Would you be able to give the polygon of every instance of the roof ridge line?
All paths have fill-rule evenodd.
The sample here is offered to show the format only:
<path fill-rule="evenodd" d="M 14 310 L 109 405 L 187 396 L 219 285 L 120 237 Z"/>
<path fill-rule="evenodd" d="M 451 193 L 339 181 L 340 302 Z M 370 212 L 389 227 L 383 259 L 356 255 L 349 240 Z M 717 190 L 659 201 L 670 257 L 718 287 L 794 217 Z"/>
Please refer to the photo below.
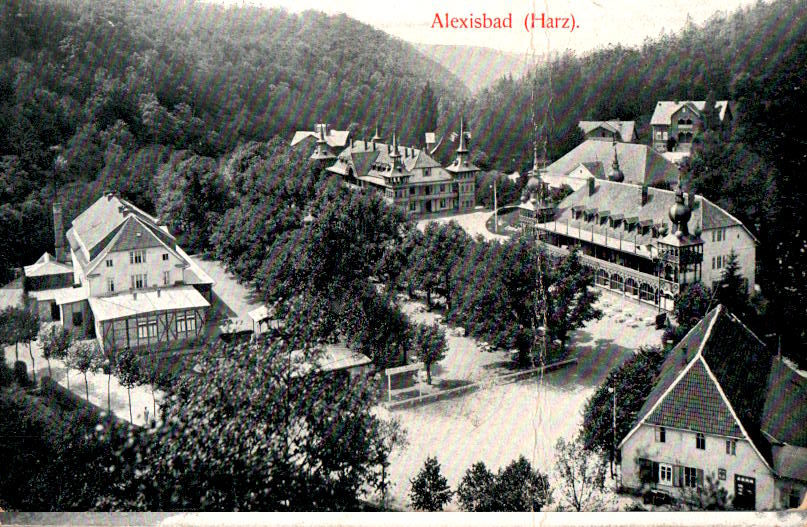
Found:
<path fill-rule="evenodd" d="M 753 449 L 769 470 L 775 474 L 776 473 L 772 467 L 757 448 L 752 439 L 746 430 L 741 421 L 738 417 L 731 403 L 725 394 L 720 383 L 712 371 L 704 357 L 700 356 L 707 373 L 717 388 L 724 402 L 727 406 L 732 416 L 743 434 Z M 762 428 L 760 424 L 760 432 Z M 718 306 L 719 308 L 723 306 Z"/>

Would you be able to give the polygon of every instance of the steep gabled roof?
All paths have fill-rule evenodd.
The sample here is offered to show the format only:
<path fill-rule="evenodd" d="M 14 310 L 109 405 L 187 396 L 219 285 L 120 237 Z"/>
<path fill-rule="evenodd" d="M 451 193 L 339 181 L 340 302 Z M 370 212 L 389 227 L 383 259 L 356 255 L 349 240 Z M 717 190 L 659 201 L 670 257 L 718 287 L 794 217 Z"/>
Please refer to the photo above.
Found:
<path fill-rule="evenodd" d="M 635 143 L 617 142 L 615 146 L 620 167 L 624 176 L 624 182 L 641 185 L 660 186 L 670 188 L 678 182 L 679 172 L 677 166 L 667 160 L 649 146 Z M 567 175 L 580 165 L 586 163 L 600 163 L 609 167 L 614 157 L 614 146 L 611 142 L 592 139 L 588 139 L 548 166 L 546 170 L 549 175 Z"/>
<path fill-rule="evenodd" d="M 635 133 L 635 121 L 607 120 L 609 121 L 580 121 L 579 126 L 585 135 L 600 127 L 610 131 L 619 133 L 620 137 L 623 142 L 631 142 Z"/>
<path fill-rule="evenodd" d="M 762 413 L 771 361 L 770 353 L 758 337 L 721 305 L 707 314 L 669 354 L 662 366 L 653 388 L 638 415 L 633 429 L 620 444 L 620 448 L 643 423 L 670 427 L 717 435 L 746 438 L 768 466 L 772 466 L 771 445 L 761 432 Z"/>
<path fill-rule="evenodd" d="M 698 113 L 702 113 L 705 108 L 705 101 L 658 101 L 651 119 L 650 125 L 669 125 L 672 117 L 678 110 L 687 105 L 695 109 Z M 718 110 L 721 122 L 725 117 L 726 111 L 730 103 L 725 100 L 720 101 L 716 101 L 715 106 Z"/>
<path fill-rule="evenodd" d="M 346 130 L 344 131 L 334 130 L 328 129 L 324 137 L 328 146 L 332 148 L 342 148 L 347 144 L 350 132 Z M 291 141 L 291 147 L 310 138 L 316 140 L 319 134 L 319 130 L 315 131 L 296 131 Z"/>
<path fill-rule="evenodd" d="M 763 412 L 762 422 L 763 430 L 774 439 L 780 442 L 799 447 L 807 447 L 807 379 L 798 372 L 781 357 L 777 357 L 773 362 L 768 380 L 766 400 Z"/>
<path fill-rule="evenodd" d="M 72 239 L 82 248 L 88 261 L 94 259 L 112 238 L 116 235 L 118 230 L 130 215 L 134 215 L 156 235 L 173 240 L 171 235 L 160 228 L 158 219 L 148 214 L 129 202 L 114 195 L 108 194 L 100 198 L 73 220 L 71 228 L 68 232 L 68 239 Z M 69 236 L 71 231 L 74 236 Z"/>

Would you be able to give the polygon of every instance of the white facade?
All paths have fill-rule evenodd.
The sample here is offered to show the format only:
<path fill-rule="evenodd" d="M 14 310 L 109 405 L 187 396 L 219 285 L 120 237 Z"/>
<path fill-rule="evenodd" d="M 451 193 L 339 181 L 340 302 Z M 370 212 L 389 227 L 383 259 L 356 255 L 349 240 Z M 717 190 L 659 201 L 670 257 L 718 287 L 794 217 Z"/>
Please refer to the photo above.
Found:
<path fill-rule="evenodd" d="M 628 439 L 622 446 L 621 483 L 626 488 L 638 489 L 642 487 L 639 472 L 639 459 L 646 459 L 668 465 L 690 467 L 703 470 L 704 478 L 709 475 L 733 497 L 735 490 L 735 475 L 755 478 L 756 510 L 778 509 L 780 500 L 776 496 L 774 475 L 749 442 L 744 439 L 731 438 L 705 434 L 705 449 L 697 449 L 696 444 L 696 432 L 665 428 L 665 442 L 657 442 L 657 425 L 642 424 Z M 665 491 L 675 498 L 682 497 L 682 488 L 659 481 L 657 488 Z M 726 440 L 736 439 L 736 455 L 726 454 Z M 725 479 L 720 479 L 721 470 L 725 470 Z"/>
<path fill-rule="evenodd" d="M 106 296 L 135 289 L 140 289 L 172 286 L 175 282 L 183 280 L 183 268 L 185 264 L 175 254 L 164 247 L 152 247 L 154 248 L 126 250 L 108 253 L 91 272 L 86 281 L 88 285 L 88 297 Z M 139 278 L 143 283 L 142 287 L 137 287 L 137 281 L 133 282 L 133 277 Z M 115 289 L 110 288 L 111 283 Z M 111 266 L 106 262 L 111 261 Z"/>
<path fill-rule="evenodd" d="M 716 282 L 722 279 L 723 271 L 732 250 L 736 253 L 740 267 L 740 274 L 747 280 L 749 293 L 753 291 L 755 283 L 755 256 L 756 246 L 755 242 L 746 229 L 739 225 L 735 225 L 721 228 L 705 230 L 700 236 L 704 242 L 703 251 L 703 271 L 702 282 L 710 287 Z"/>

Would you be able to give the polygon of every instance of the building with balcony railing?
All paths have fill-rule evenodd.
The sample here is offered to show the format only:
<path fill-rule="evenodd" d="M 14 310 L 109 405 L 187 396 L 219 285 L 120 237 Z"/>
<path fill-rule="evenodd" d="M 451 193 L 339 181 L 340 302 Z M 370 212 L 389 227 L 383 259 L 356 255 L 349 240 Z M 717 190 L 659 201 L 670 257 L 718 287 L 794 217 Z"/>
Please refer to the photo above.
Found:
<path fill-rule="evenodd" d="M 659 152 L 690 152 L 695 133 L 703 126 L 706 101 L 659 101 L 656 106 L 650 122 L 652 130 L 651 146 Z M 733 120 L 732 101 L 715 101 L 715 111 L 721 124 L 728 124 Z"/>
<path fill-rule="evenodd" d="M 722 278 L 724 267 L 732 251 L 738 256 L 740 271 L 750 290 L 754 285 L 756 240 L 741 222 L 705 198 L 691 194 L 684 194 L 680 188 L 676 192 L 614 181 L 589 178 L 587 185 L 571 194 L 555 206 L 540 198 L 539 184 L 533 184 L 522 199 L 520 222 L 524 230 L 534 233 L 550 254 L 563 255 L 578 247 L 584 263 L 595 272 L 595 284 L 651 304 L 670 312 L 673 308 L 675 299 L 684 285 L 698 281 L 710 286 Z"/>
<path fill-rule="evenodd" d="M 387 202 L 398 206 L 413 216 L 420 217 L 469 211 L 475 207 L 475 176 L 479 169 L 470 162 L 469 151 L 466 146 L 466 133 L 462 121 L 455 161 L 444 168 L 422 149 L 398 145 L 395 133 L 391 144 L 384 143 L 377 134 L 370 141 L 354 140 L 337 156 L 332 154 L 325 140 L 321 138 L 312 157 L 323 162 L 335 162 L 326 168 L 328 172 L 339 175 L 348 186 L 374 190 L 381 194 Z"/>

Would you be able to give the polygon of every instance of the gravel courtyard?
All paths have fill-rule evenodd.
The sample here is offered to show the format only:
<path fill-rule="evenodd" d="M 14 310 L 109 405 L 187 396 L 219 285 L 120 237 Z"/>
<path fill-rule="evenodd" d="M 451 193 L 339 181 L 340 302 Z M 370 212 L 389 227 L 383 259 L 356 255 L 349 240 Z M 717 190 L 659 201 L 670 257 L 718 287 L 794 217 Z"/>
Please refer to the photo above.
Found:
<path fill-rule="evenodd" d="M 409 509 L 409 481 L 420 470 L 427 456 L 436 456 L 451 487 L 455 489 L 467 469 L 476 461 L 483 461 L 494 472 L 522 454 L 544 473 L 553 471 L 553 447 L 559 436 L 572 440 L 581 426 L 583 405 L 610 370 L 628 358 L 641 346 L 659 344 L 661 333 L 651 325 L 656 312 L 653 307 L 626 300 L 610 291 L 602 291 L 598 304 L 604 313 L 602 319 L 591 322 L 573 334 L 571 344 L 578 358 L 577 364 L 514 384 L 490 385 L 468 395 L 423 406 L 392 411 L 387 414 L 397 417 L 408 433 L 408 446 L 393 453 L 390 474 L 392 483 L 391 502 L 395 508 Z M 449 336 L 449 353 L 439 369 L 439 375 L 477 380 L 484 379 L 487 364 L 506 358 L 505 354 L 481 352 L 473 339 Z M 435 314 L 418 311 L 407 304 L 406 309 L 414 319 L 430 322 Z M 457 503 L 451 503 L 446 510 L 457 510 Z"/>

